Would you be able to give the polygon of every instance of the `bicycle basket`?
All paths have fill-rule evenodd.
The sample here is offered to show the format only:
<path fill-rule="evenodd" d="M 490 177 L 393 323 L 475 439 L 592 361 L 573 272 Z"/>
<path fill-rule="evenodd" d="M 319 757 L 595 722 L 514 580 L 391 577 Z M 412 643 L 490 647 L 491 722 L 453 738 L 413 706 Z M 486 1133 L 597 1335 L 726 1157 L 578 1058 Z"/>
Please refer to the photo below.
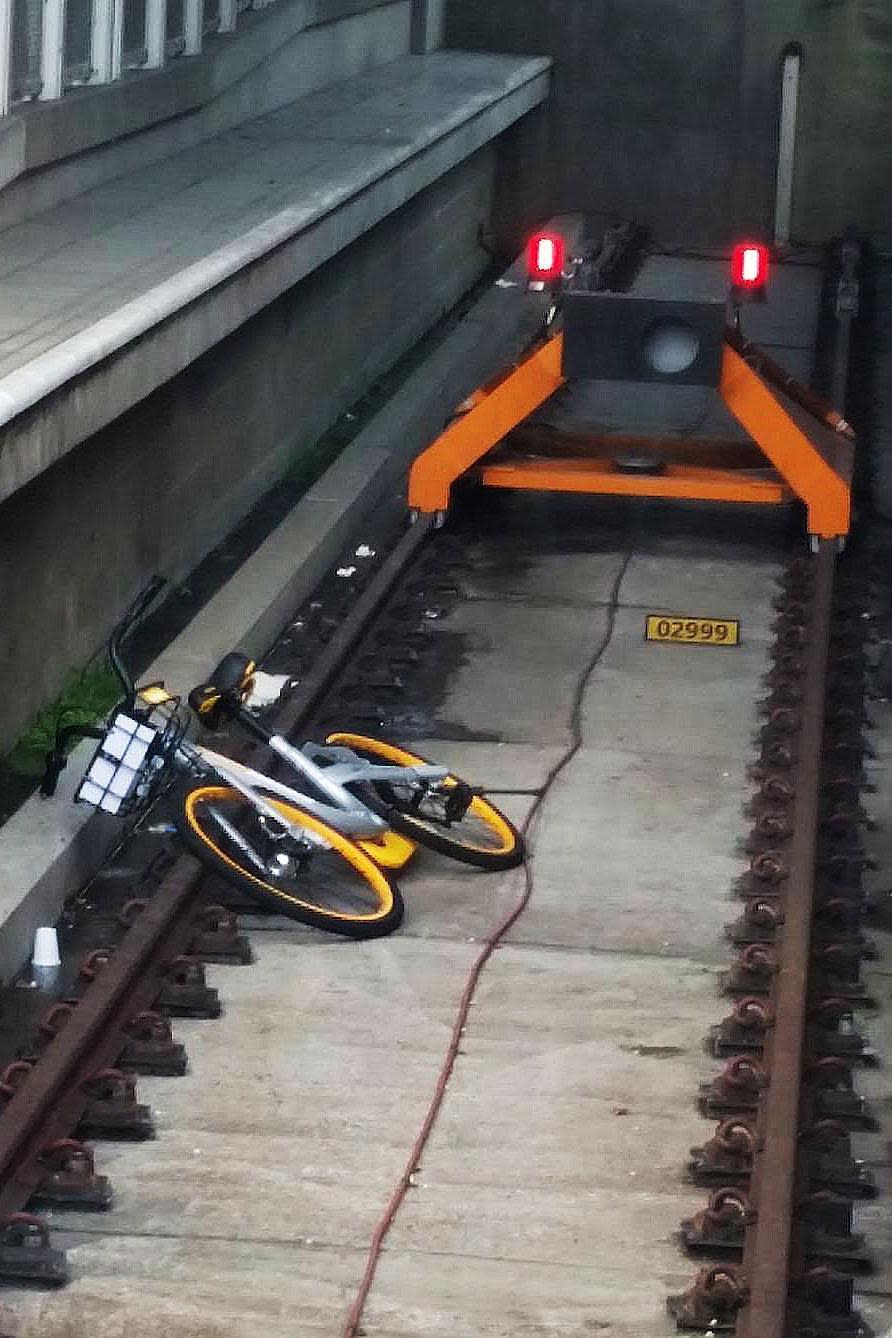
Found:
<path fill-rule="evenodd" d="M 164 754 L 166 750 L 164 737 L 157 729 L 119 711 L 113 718 L 91 761 L 75 795 L 75 802 L 82 802 L 118 816 L 126 816 L 151 798 L 165 767 Z"/>

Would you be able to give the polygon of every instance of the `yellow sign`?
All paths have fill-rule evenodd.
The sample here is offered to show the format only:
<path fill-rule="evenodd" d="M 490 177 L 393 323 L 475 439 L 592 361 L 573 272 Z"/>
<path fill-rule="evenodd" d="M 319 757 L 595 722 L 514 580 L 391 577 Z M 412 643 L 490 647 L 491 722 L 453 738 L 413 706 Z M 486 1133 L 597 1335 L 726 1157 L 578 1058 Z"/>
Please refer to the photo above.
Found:
<path fill-rule="evenodd" d="M 647 615 L 645 639 L 649 641 L 733 647 L 740 645 L 740 624 L 739 620 L 671 615 Z"/>

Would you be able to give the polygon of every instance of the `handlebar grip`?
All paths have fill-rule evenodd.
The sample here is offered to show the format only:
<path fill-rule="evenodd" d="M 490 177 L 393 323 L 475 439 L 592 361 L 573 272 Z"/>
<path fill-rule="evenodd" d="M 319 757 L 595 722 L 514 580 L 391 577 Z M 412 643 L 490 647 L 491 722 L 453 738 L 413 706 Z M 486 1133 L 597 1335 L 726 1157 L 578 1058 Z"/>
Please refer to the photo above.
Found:
<path fill-rule="evenodd" d="M 188 702 L 193 711 L 204 721 L 210 723 L 216 715 L 220 704 L 222 695 L 220 689 L 211 684 L 202 684 L 192 689 L 188 696 Z"/>
<path fill-rule="evenodd" d="M 46 754 L 44 771 L 40 786 L 40 794 L 44 797 L 51 797 L 55 794 L 60 776 L 67 764 L 67 759 L 64 754 L 55 749 Z"/>
<path fill-rule="evenodd" d="M 244 652 L 229 652 L 212 672 L 210 681 L 199 685 L 190 692 L 188 697 L 189 705 L 209 729 L 218 729 L 225 718 L 233 716 L 249 692 L 256 665 Z"/>

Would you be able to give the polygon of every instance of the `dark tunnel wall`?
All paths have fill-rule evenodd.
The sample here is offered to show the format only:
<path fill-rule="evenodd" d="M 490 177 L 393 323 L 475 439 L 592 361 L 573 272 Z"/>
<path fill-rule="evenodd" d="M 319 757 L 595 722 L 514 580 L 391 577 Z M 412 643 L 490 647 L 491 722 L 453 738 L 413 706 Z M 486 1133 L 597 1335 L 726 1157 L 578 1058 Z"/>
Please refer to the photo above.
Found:
<path fill-rule="evenodd" d="M 446 43 L 453 47 L 553 54 L 556 62 L 553 98 L 548 121 L 538 138 L 527 128 L 522 158 L 508 174 L 513 188 L 504 216 L 517 217 L 519 231 L 544 210 L 600 209 L 650 224 L 658 240 L 667 243 L 723 243 L 747 231 L 769 236 L 773 220 L 777 127 L 782 53 L 790 41 L 805 49 L 793 233 L 804 239 L 822 239 L 852 220 L 892 246 L 889 133 L 892 110 L 892 0 L 485 0 L 447 0 Z"/>
<path fill-rule="evenodd" d="M 803 7 L 803 25 L 806 35 L 794 220 L 797 234 L 807 237 L 820 236 L 854 222 L 871 235 L 882 249 L 892 253 L 892 0 L 812 0 Z"/>

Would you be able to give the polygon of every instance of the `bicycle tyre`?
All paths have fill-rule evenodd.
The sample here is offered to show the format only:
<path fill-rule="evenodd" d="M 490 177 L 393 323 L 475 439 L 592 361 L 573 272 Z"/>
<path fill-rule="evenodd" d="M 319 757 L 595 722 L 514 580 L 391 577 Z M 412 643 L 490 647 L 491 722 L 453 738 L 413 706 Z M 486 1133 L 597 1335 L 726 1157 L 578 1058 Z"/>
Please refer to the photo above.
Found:
<path fill-rule="evenodd" d="M 508 870 L 522 863 L 525 854 L 523 838 L 514 825 L 486 797 L 474 795 L 468 811 L 477 825 L 474 838 L 469 831 L 460 832 L 460 823 L 447 826 L 413 812 L 410 807 L 386 781 L 365 782 L 357 782 L 355 788 L 364 802 L 398 832 L 437 852 L 487 871 Z M 348 747 L 364 760 L 385 761 L 401 766 L 435 765 L 419 755 L 380 740 L 350 733 L 336 732 L 327 737 L 326 744 Z M 480 843 L 480 829 L 492 837 L 493 845 Z M 463 783 L 460 777 L 450 773 L 446 780 L 446 785 Z"/>
<path fill-rule="evenodd" d="M 239 861 L 237 845 L 208 817 L 208 804 L 225 805 L 225 818 L 245 840 L 257 840 L 256 833 L 246 836 L 237 823 L 257 824 L 257 811 L 239 791 L 221 784 L 204 784 L 183 789 L 174 817 L 182 840 L 206 867 L 268 908 L 313 927 L 355 939 L 367 939 L 386 935 L 398 928 L 404 916 L 404 903 L 398 888 L 384 870 L 354 842 L 318 818 L 271 794 L 262 795 L 287 821 L 322 839 L 326 847 L 307 856 L 311 866 L 325 860 L 325 869 L 299 866 L 294 882 L 300 882 L 299 891 L 281 881 L 273 883 Z M 318 894 L 322 885 L 330 891 L 333 899 L 361 901 L 362 909 L 354 911 L 323 903 Z M 312 896 L 314 880 L 317 888 L 316 899 Z"/>

